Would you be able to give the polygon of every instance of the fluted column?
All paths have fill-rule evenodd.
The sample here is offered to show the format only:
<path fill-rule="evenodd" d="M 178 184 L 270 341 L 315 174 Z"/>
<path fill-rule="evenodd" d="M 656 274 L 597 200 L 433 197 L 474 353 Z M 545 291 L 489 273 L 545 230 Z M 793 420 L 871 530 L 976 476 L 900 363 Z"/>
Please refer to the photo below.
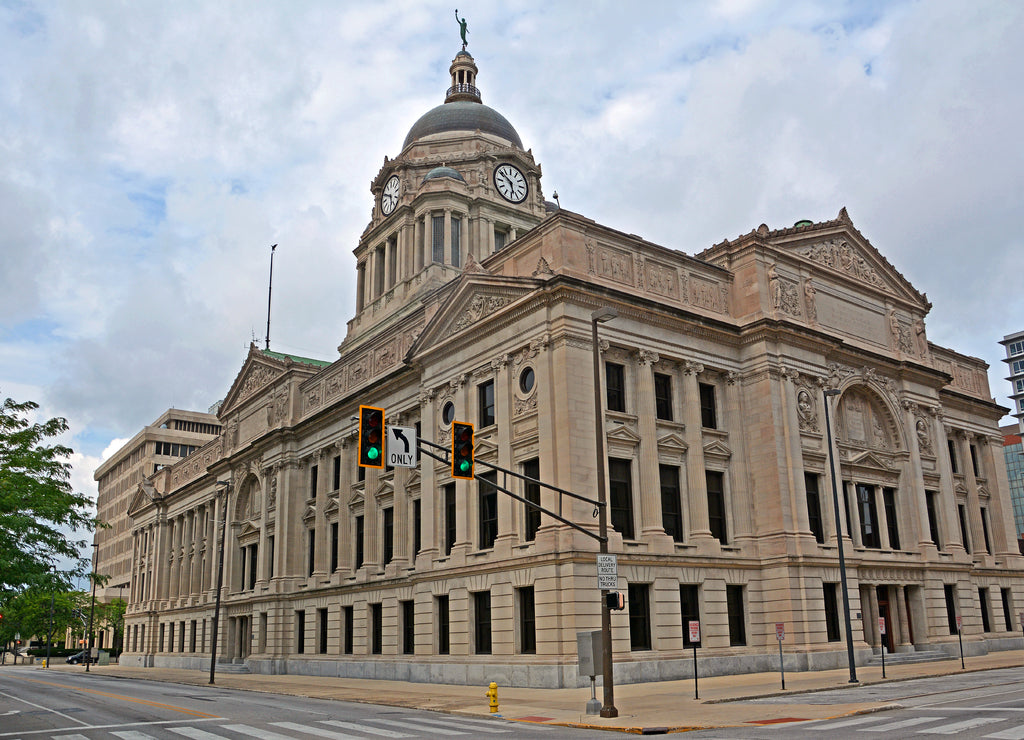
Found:
<path fill-rule="evenodd" d="M 333 472 L 330 467 L 333 463 L 334 447 L 330 446 L 320 450 L 318 454 L 318 467 L 317 494 L 315 503 L 314 532 L 315 547 L 313 576 L 318 580 L 323 580 L 328 576 L 330 563 L 330 541 L 325 512 L 328 500 L 328 492 Z"/>
<path fill-rule="evenodd" d="M 444 248 L 445 263 L 449 265 L 456 264 L 452 254 L 451 225 L 452 213 L 449 207 L 444 210 L 444 238 L 443 242 Z"/>
<path fill-rule="evenodd" d="M 974 474 L 967 433 L 963 430 L 957 430 L 954 436 L 958 456 L 962 462 L 961 466 L 967 490 L 967 507 L 968 525 L 974 546 L 974 553 L 976 557 L 985 550 L 985 539 L 980 517 L 980 500 L 978 495 L 977 480 Z"/>
<path fill-rule="evenodd" d="M 414 254 L 414 270 L 418 273 L 423 269 L 425 264 L 429 264 L 429 260 L 424 261 L 426 257 L 424 243 L 424 224 L 422 216 L 417 216 L 414 222 L 413 231 L 413 246 L 412 250 Z"/>
<path fill-rule="evenodd" d="M 431 562 L 439 556 L 438 544 L 439 534 L 443 527 L 443 501 L 439 501 L 442 497 L 438 496 L 434 458 L 424 457 L 420 463 L 421 477 L 420 491 L 421 509 L 421 551 L 416 555 L 417 569 L 428 567 Z M 421 431 L 427 438 L 434 439 L 437 419 L 436 408 L 436 395 L 433 389 L 422 389 L 419 396 L 420 408 Z"/>
<path fill-rule="evenodd" d="M 732 451 L 728 472 L 730 484 L 728 487 L 731 504 L 730 508 L 734 530 L 733 541 L 754 536 L 753 514 L 755 503 L 752 499 L 747 465 L 745 419 L 742 404 L 742 390 L 739 373 L 730 371 L 724 374 L 723 401 L 726 426 L 729 432 L 729 444 Z M 807 532 L 810 526 L 806 522 L 806 506 L 797 506 L 798 516 L 803 516 Z M 800 488 L 803 489 L 802 459 L 796 470 Z"/>
<path fill-rule="evenodd" d="M 697 375 L 705 370 L 702 364 L 685 360 L 680 366 L 683 374 L 683 400 L 685 431 L 684 435 L 687 446 L 686 463 L 687 499 L 689 510 L 690 534 L 691 538 L 713 539 L 711 535 L 706 490 L 706 483 L 699 387 Z"/>
<path fill-rule="evenodd" d="M 657 418 L 654 385 L 654 366 L 660 359 L 657 353 L 641 349 L 635 355 L 637 378 L 636 409 L 640 441 L 638 455 L 640 489 L 639 493 L 640 539 L 647 540 L 653 537 L 666 536 L 662 519 L 658 457 Z"/>
<path fill-rule="evenodd" d="M 498 456 L 497 465 L 507 469 L 512 469 L 512 426 L 511 421 L 513 416 L 512 383 L 509 376 L 511 358 L 507 355 L 502 355 L 490 362 L 494 375 L 494 388 L 495 410 Z M 497 535 L 494 548 L 496 557 L 510 557 L 511 548 L 516 538 L 516 508 L 520 505 L 514 499 L 498 491 L 497 500 Z M 514 490 L 518 489 L 517 482 L 499 473 L 498 483 L 505 477 L 508 489 Z"/>
<path fill-rule="evenodd" d="M 897 509 L 911 514 L 911 524 L 916 530 L 912 538 L 904 535 L 909 550 L 909 542 L 916 540 L 919 548 L 928 547 L 931 543 L 927 513 L 927 503 L 921 458 L 921 447 L 927 438 L 918 434 L 918 408 L 916 403 L 904 400 L 902 406 L 904 411 L 903 424 L 909 444 L 910 457 L 908 467 L 909 481 L 902 481 L 898 492 L 907 491 L 912 495 L 910 501 L 897 500 Z"/>
<path fill-rule="evenodd" d="M 942 505 L 942 515 L 947 523 L 945 530 L 948 547 L 958 548 L 967 550 L 962 537 L 954 488 L 954 481 L 951 462 L 947 444 L 949 437 L 942 419 L 942 411 L 939 406 L 931 410 L 934 415 L 934 439 L 935 449 L 939 459 L 940 483 L 940 497 Z"/>
<path fill-rule="evenodd" d="M 980 452 L 988 478 L 990 495 L 989 504 L 989 518 L 994 554 L 1001 556 L 1010 555 L 1019 555 L 1012 505 L 1008 511 L 1004 506 L 1008 499 L 1009 484 L 1005 462 L 1001 449 L 1002 437 L 989 438 L 978 436 Z"/>

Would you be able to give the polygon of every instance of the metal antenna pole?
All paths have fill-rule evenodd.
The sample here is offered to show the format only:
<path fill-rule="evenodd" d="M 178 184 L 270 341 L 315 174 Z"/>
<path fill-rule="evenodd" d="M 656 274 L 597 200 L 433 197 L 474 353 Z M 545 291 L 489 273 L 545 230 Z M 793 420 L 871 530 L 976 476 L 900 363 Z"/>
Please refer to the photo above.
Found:
<path fill-rule="evenodd" d="M 277 244 L 271 246 L 270 274 L 268 290 L 268 307 L 267 326 L 265 344 L 265 349 L 269 350 L 270 323 L 271 315 L 272 278 L 273 276 L 273 259 Z"/>

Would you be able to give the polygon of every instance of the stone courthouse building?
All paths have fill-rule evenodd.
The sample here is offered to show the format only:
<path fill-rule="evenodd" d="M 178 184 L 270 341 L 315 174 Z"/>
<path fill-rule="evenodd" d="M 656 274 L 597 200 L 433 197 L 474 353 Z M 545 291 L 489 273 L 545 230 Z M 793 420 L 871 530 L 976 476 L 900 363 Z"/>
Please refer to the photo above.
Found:
<path fill-rule="evenodd" d="M 354 314 L 333 362 L 317 361 L 251 348 L 218 413 L 221 435 L 137 485 L 129 508 L 133 554 L 124 664 L 209 668 L 221 527 L 226 531 L 219 659 L 259 672 L 558 687 L 578 685 L 575 635 L 600 625 L 594 539 L 498 491 L 496 485 L 596 532 L 595 506 L 487 467 L 487 462 L 590 498 L 597 493 L 592 312 L 608 306 L 619 316 L 600 325 L 599 344 L 612 551 L 628 608 L 612 615 L 615 669 L 619 682 L 692 676 L 688 621 L 701 623 L 701 655 L 716 672 L 761 671 L 777 664 L 776 623 L 785 623 L 786 666 L 792 670 L 842 667 L 847 661 L 826 419 L 832 424 L 856 656 L 862 662 L 886 644 L 891 651 L 957 650 L 957 619 L 969 654 L 1019 647 L 1024 590 L 997 424 L 1006 410 L 992 400 L 983 361 L 928 342 L 924 326 L 931 304 L 858 230 L 844 208 L 833 220 L 777 229 L 763 225 L 693 256 L 616 230 L 545 201 L 539 165 L 506 118 L 481 102 L 475 60 L 464 50 L 455 55 L 446 101 L 423 115 L 371 183 L 373 214 L 355 249 L 358 290 Z M 416 426 L 422 440 L 449 445 L 453 419 L 475 423 L 478 481 L 454 480 L 445 464 L 423 455 L 417 468 L 364 469 L 357 465 L 358 405 L 384 407 L 389 425 Z"/>

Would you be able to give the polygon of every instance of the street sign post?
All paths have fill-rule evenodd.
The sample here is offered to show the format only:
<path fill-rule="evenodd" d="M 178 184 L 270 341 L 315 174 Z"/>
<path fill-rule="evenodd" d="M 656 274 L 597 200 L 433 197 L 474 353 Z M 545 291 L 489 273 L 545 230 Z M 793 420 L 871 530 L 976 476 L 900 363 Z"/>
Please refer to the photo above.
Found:
<path fill-rule="evenodd" d="M 959 644 L 962 669 L 965 669 L 964 656 L 963 650 L 962 635 L 962 617 L 957 614 L 956 619 L 957 632 Z"/>
<path fill-rule="evenodd" d="M 394 467 L 400 467 L 415 468 L 418 464 L 416 427 L 409 427 L 387 426 L 386 431 L 386 455 L 387 465 Z"/>
<path fill-rule="evenodd" d="M 886 679 L 885 664 L 886 642 L 886 618 L 881 616 L 878 619 L 878 627 L 881 638 L 881 655 L 882 677 Z"/>
<path fill-rule="evenodd" d="M 617 556 L 613 554 L 597 554 L 597 561 L 598 583 L 598 589 L 604 591 L 617 589 L 618 585 L 617 580 Z"/>
<path fill-rule="evenodd" d="M 699 699 L 698 686 L 697 653 L 697 648 L 700 641 L 700 622 L 696 620 L 690 620 L 688 623 L 690 640 L 693 647 L 694 659 L 694 677 L 695 699 Z"/>
<path fill-rule="evenodd" d="M 785 636 L 785 623 L 775 623 L 775 629 L 779 647 L 781 686 L 782 690 L 785 690 L 785 679 L 783 657 L 783 650 L 782 646 Z"/>

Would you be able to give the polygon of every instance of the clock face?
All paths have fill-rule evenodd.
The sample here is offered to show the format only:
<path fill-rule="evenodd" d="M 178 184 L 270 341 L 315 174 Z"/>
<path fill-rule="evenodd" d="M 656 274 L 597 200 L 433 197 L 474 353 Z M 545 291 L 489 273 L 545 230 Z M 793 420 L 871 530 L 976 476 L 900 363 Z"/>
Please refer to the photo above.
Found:
<path fill-rule="evenodd" d="M 396 176 L 392 176 L 387 182 L 384 187 L 381 198 L 381 211 L 386 216 L 391 214 L 394 210 L 398 202 L 400 193 L 400 179 Z"/>
<path fill-rule="evenodd" d="M 528 191 L 526 178 L 520 170 L 511 164 L 502 164 L 494 170 L 494 179 L 495 185 L 500 195 L 507 200 L 514 203 L 521 203 L 526 199 Z"/>

